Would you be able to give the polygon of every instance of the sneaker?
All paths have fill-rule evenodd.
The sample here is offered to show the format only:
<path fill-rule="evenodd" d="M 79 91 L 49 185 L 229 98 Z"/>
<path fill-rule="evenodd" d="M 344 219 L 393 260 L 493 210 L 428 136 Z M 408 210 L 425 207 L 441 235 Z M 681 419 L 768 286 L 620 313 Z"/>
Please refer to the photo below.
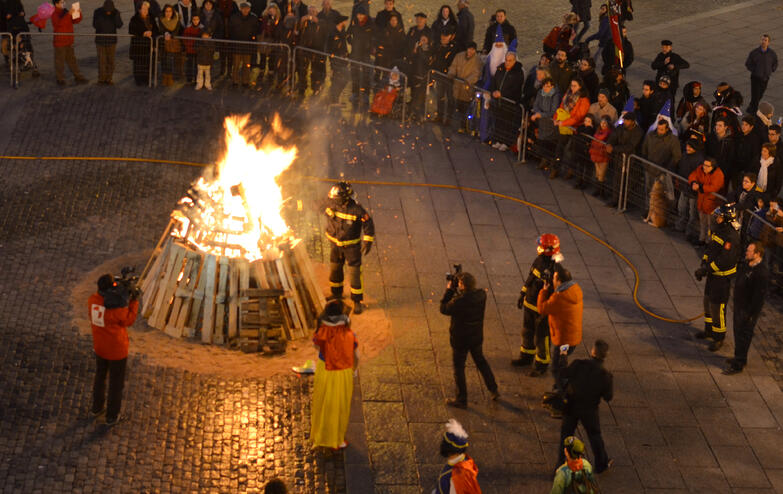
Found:
<path fill-rule="evenodd" d="M 337 449 L 344 449 L 348 447 L 348 442 L 344 440 L 338 447 Z"/>
<path fill-rule="evenodd" d="M 314 374 L 315 370 L 315 364 L 313 360 L 307 360 L 303 366 L 293 366 L 292 371 L 298 374 Z"/>
<path fill-rule="evenodd" d="M 455 399 L 450 399 L 446 400 L 446 405 L 452 407 L 456 408 L 465 409 L 467 408 L 467 403 L 468 402 Z"/>
<path fill-rule="evenodd" d="M 508 150 L 508 146 L 502 143 L 496 148 L 500 151 L 503 152 L 504 152 Z"/>
<path fill-rule="evenodd" d="M 356 301 L 354 304 L 353 313 L 357 315 L 362 313 L 363 312 L 365 308 L 361 301 Z"/>
<path fill-rule="evenodd" d="M 719 350 L 723 345 L 723 340 L 714 340 L 716 341 L 712 341 L 708 348 L 709 352 L 715 352 Z"/>
<path fill-rule="evenodd" d="M 741 365 L 731 364 L 722 370 L 722 374 L 727 375 L 734 375 L 742 372 L 743 371 L 743 367 Z"/>

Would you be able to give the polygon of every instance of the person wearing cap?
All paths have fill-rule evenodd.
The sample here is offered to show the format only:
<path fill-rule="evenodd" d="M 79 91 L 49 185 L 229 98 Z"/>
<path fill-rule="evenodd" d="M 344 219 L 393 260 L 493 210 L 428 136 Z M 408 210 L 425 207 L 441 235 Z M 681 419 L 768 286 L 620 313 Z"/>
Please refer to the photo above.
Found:
<path fill-rule="evenodd" d="M 231 16 L 229 23 L 229 40 L 243 42 L 233 47 L 232 66 L 232 72 L 231 77 L 233 85 L 237 86 L 241 83 L 243 87 L 249 86 L 250 80 L 250 68 L 252 55 L 255 53 L 255 47 L 247 42 L 255 41 L 258 34 L 259 23 L 257 18 L 251 11 L 251 6 L 249 2 L 244 1 L 239 4 L 239 12 Z"/>
<path fill-rule="evenodd" d="M 351 46 L 350 59 L 366 64 L 372 64 L 373 39 L 376 34 L 375 24 L 369 16 L 369 8 L 367 3 L 363 2 L 354 6 L 354 15 L 347 32 L 347 40 Z M 352 95 L 351 99 L 354 104 L 365 108 L 369 107 L 369 95 L 373 71 L 364 66 L 357 64 L 351 64 Z"/>
<path fill-rule="evenodd" d="M 493 147 L 501 151 L 505 151 L 516 142 L 521 122 L 521 113 L 518 108 L 521 101 L 524 78 L 524 72 L 521 63 L 516 60 L 516 40 L 514 40 L 505 55 L 504 63 L 498 66 L 491 82 L 490 89 L 493 100 L 491 110 L 495 123 L 492 135 Z"/>
<path fill-rule="evenodd" d="M 745 63 L 746 68 L 751 74 L 751 99 L 746 111 L 751 114 L 754 114 L 758 108 L 757 106 L 763 97 L 772 74 L 777 70 L 778 64 L 778 59 L 775 51 L 770 48 L 770 37 L 767 33 L 761 36 L 760 46 L 756 48 L 749 53 Z"/>
<path fill-rule="evenodd" d="M 666 74 L 670 79 L 669 87 L 673 99 L 676 94 L 678 87 L 680 71 L 689 68 L 690 64 L 678 54 L 672 51 L 672 42 L 666 39 L 661 41 L 661 51 L 651 64 L 651 68 L 657 71 L 656 78 L 659 79 Z"/>
<path fill-rule="evenodd" d="M 451 418 L 446 424 L 441 440 L 440 453 L 446 460 L 446 464 L 439 475 L 435 489 L 433 489 L 432 494 L 481 494 L 481 489 L 477 480 L 478 468 L 473 459 L 467 455 L 468 441 L 468 434 L 457 420 Z"/>
<path fill-rule="evenodd" d="M 597 339 L 591 349 L 589 359 L 577 359 L 562 370 L 561 375 L 564 381 L 568 383 L 564 398 L 560 437 L 561 441 L 574 434 L 579 423 L 583 426 L 590 442 L 593 453 L 596 474 L 604 472 L 612 463 L 607 454 L 604 442 L 601 433 L 599 408 L 601 400 L 609 402 L 613 399 L 613 376 L 611 372 L 605 369 L 604 365 L 609 349 L 608 343 L 601 339 Z M 559 452 L 558 465 L 566 461 L 562 449 Z"/>
<path fill-rule="evenodd" d="M 462 51 L 467 49 L 468 45 L 474 41 L 475 20 L 473 15 L 469 8 L 469 0 L 458 0 L 457 5 L 457 29 L 455 41 L 458 51 Z"/>
<path fill-rule="evenodd" d="M 384 7 L 382 10 L 378 11 L 375 17 L 375 23 L 378 29 L 382 30 L 388 26 L 390 18 L 394 16 L 398 16 L 399 25 L 404 29 L 400 12 L 395 7 L 395 0 L 384 0 Z"/>
<path fill-rule="evenodd" d="M 758 109 L 755 114 L 754 131 L 758 134 L 761 144 L 768 142 L 768 135 L 769 127 L 773 124 L 773 120 L 775 109 L 773 105 L 767 101 L 761 101 L 758 105 Z"/>
<path fill-rule="evenodd" d="M 508 21 L 506 17 L 506 11 L 503 9 L 498 9 L 495 14 L 491 19 L 488 27 L 485 33 L 484 41 L 482 50 L 484 54 L 488 54 L 496 41 L 496 36 L 497 28 L 500 27 L 506 46 L 509 46 L 513 40 L 517 38 L 516 30 Z"/>
<path fill-rule="evenodd" d="M 576 482 L 584 485 L 588 482 L 593 486 L 593 471 L 592 466 L 587 459 L 584 458 L 584 445 L 582 441 L 573 436 L 569 436 L 563 441 L 560 455 L 566 459 L 556 470 L 552 488 L 549 494 L 565 494 L 570 491 L 566 490 Z M 595 492 L 586 490 L 582 491 L 578 489 L 571 489 L 571 492 Z"/>
<path fill-rule="evenodd" d="M 697 103 L 703 104 L 709 110 L 710 106 L 702 94 L 702 84 L 698 81 L 690 81 L 683 87 L 683 95 L 676 108 L 675 117 L 681 119 L 689 114 L 693 117 L 694 108 Z"/>
<path fill-rule="evenodd" d="M 698 224 L 697 193 L 685 182 L 678 181 L 676 185 L 679 191 L 677 206 L 678 218 L 675 227 L 677 231 L 685 233 L 686 239 L 690 242 L 695 244 L 698 240 Z M 680 159 L 676 170 L 677 174 L 682 177 L 687 177 L 700 166 L 704 159 L 703 144 L 701 140 L 692 137 L 686 141 L 685 148 L 685 152 Z"/>
<path fill-rule="evenodd" d="M 412 55 L 419 44 L 422 36 L 426 36 L 428 40 L 431 40 L 432 30 L 427 24 L 427 16 L 424 12 L 419 12 L 414 15 L 415 21 L 415 25 L 410 28 L 406 36 L 406 45 L 407 47 L 406 52 L 407 56 Z"/>
<path fill-rule="evenodd" d="M 137 317 L 139 306 L 136 292 L 129 292 L 124 286 L 117 283 L 111 274 L 105 274 L 97 280 L 97 292 L 90 296 L 87 302 L 91 326 L 96 365 L 96 371 L 93 388 L 93 403 L 90 411 L 94 417 L 106 414 L 106 425 L 112 426 L 119 423 L 129 344 L 127 327 L 133 325 Z M 108 375 L 108 399 L 106 384 Z"/>
<path fill-rule="evenodd" d="M 667 75 L 664 74 L 657 79 L 656 95 L 662 99 L 664 103 L 668 100 L 670 103 L 670 107 L 674 109 L 674 104 L 675 98 L 674 93 L 671 87 L 671 78 Z"/>
<path fill-rule="evenodd" d="M 612 124 L 617 120 L 618 116 L 617 110 L 609 101 L 610 94 L 609 90 L 605 88 L 600 88 L 598 92 L 596 100 L 589 108 L 588 113 L 593 115 L 598 119 L 599 119 L 605 116 L 609 117 Z"/>
<path fill-rule="evenodd" d="M 449 77 L 454 78 L 453 91 L 453 97 L 456 103 L 456 110 L 461 119 L 460 130 L 467 130 L 468 119 L 467 118 L 468 110 L 474 94 L 473 87 L 478 81 L 481 74 L 481 62 L 480 58 L 477 54 L 477 46 L 475 42 L 469 41 L 465 50 L 456 54 L 448 70 Z"/>
<path fill-rule="evenodd" d="M 331 83 L 329 89 L 329 102 L 332 104 L 339 104 L 339 97 L 348 82 L 348 62 L 344 60 L 348 57 L 348 46 L 346 36 L 346 30 L 348 21 L 348 17 L 337 13 L 330 16 L 334 24 L 327 36 L 326 48 L 328 53 L 333 56 L 329 57 L 329 63 L 331 71 Z"/>

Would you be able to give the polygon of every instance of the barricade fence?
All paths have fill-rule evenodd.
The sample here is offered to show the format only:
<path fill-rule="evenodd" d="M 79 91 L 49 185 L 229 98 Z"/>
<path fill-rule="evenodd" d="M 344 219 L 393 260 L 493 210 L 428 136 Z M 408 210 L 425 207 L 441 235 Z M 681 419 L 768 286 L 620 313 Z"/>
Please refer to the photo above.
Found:
<path fill-rule="evenodd" d="M 521 125 L 526 117 L 525 109 L 521 104 L 505 97 L 495 97 L 492 92 L 478 87 L 463 79 L 457 78 L 436 70 L 429 70 L 426 80 L 414 78 L 411 93 L 411 114 L 422 120 L 439 122 L 443 125 L 456 127 L 460 130 L 478 137 L 483 141 L 491 141 L 509 148 L 519 146 Z"/>
<path fill-rule="evenodd" d="M 291 48 L 287 44 L 279 43 L 240 41 L 179 36 L 174 37 L 160 36 L 155 39 L 153 85 L 171 86 L 180 84 L 191 85 L 200 88 L 210 89 L 215 85 L 230 84 L 254 89 L 265 92 L 273 91 L 287 94 L 290 89 L 291 75 Z"/>
<path fill-rule="evenodd" d="M 149 62 L 152 57 L 152 43 L 139 43 L 137 38 L 129 34 L 96 34 L 80 33 L 58 34 L 47 32 L 24 32 L 18 34 L 12 42 L 16 60 L 14 66 L 14 86 L 40 76 L 44 81 L 59 82 L 78 81 L 82 79 L 94 82 L 117 82 L 124 79 L 134 77 L 134 71 L 143 71 L 146 67 L 148 75 L 151 69 Z M 149 76 L 137 78 L 145 86 L 148 82 Z M 55 47 L 54 42 L 66 45 Z"/>
<path fill-rule="evenodd" d="M 5 66 L 8 71 L 10 85 L 13 86 L 14 82 L 14 75 L 15 55 L 16 53 L 13 40 L 13 34 L 6 32 L 0 32 L 0 51 L 4 57 Z"/>
<path fill-rule="evenodd" d="M 375 65 L 367 61 L 361 61 L 338 56 L 304 47 L 296 47 L 293 52 L 292 91 L 301 97 L 312 96 L 320 98 L 333 105 L 341 105 L 350 104 L 354 111 L 370 111 L 377 115 L 398 118 L 404 123 L 407 115 L 406 100 L 409 83 L 407 75 L 401 71 Z"/>

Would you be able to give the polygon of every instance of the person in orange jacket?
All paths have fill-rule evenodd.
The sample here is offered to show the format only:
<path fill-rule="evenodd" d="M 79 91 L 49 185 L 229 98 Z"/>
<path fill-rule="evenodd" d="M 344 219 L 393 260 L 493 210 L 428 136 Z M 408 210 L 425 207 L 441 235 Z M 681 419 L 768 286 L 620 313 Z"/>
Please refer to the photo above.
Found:
<path fill-rule="evenodd" d="M 446 458 L 447 464 L 441 472 L 438 478 L 437 485 L 431 494 L 481 494 L 481 489 L 477 480 L 478 468 L 473 459 L 468 456 L 466 452 L 469 445 L 467 432 L 459 422 L 452 418 L 446 424 L 440 447 L 440 455 Z"/>
<path fill-rule="evenodd" d="M 87 83 L 87 79 L 83 77 L 80 71 L 76 60 L 73 46 L 74 42 L 74 36 L 62 35 L 58 35 L 58 33 L 74 33 L 73 25 L 82 22 L 82 17 L 81 10 L 72 8 L 66 11 L 64 0 L 54 0 L 55 9 L 51 17 L 54 34 L 53 39 L 56 79 L 58 85 L 65 85 L 65 74 L 64 67 L 66 63 L 73 74 L 77 84 Z"/>
<path fill-rule="evenodd" d="M 559 174 L 559 166 L 565 147 L 568 142 L 570 137 L 578 127 L 582 125 L 583 121 L 589 110 L 590 104 L 589 94 L 582 81 L 575 76 L 571 79 L 569 88 L 563 97 L 560 106 L 557 110 L 553 119 L 555 127 L 558 129 L 558 138 L 556 152 L 556 162 L 553 164 L 549 178 L 554 180 Z M 565 178 L 569 178 L 573 173 L 569 173 Z"/>
<path fill-rule="evenodd" d="M 117 283 L 111 274 L 105 274 L 98 279 L 98 291 L 89 297 L 88 306 L 97 365 L 93 391 L 93 402 L 91 413 L 96 417 L 106 413 L 106 424 L 111 426 L 119 422 L 129 343 L 127 327 L 133 324 L 137 316 L 139 303 L 135 295 Z M 108 398 L 106 400 L 106 382 L 107 374 L 109 379 Z"/>
<path fill-rule="evenodd" d="M 563 383 L 560 377 L 561 369 L 567 362 L 567 355 L 573 353 L 575 346 L 582 342 L 583 294 L 580 286 L 574 281 L 570 272 L 558 262 L 555 266 L 551 282 L 545 282 L 544 288 L 538 293 L 537 306 L 540 316 L 548 318 L 551 345 L 550 350 L 552 370 L 555 380 L 553 393 L 546 393 L 544 397 L 545 402 L 561 395 L 564 389 Z"/>

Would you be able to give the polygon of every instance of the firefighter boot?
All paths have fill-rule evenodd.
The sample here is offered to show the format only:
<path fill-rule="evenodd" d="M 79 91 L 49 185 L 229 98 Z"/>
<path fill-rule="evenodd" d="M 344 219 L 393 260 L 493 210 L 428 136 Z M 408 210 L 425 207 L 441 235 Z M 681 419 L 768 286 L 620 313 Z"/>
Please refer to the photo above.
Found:
<path fill-rule="evenodd" d="M 511 361 L 512 366 L 519 367 L 523 367 L 528 366 L 532 364 L 534 360 L 534 355 L 532 354 L 520 353 L 520 357 Z"/>

